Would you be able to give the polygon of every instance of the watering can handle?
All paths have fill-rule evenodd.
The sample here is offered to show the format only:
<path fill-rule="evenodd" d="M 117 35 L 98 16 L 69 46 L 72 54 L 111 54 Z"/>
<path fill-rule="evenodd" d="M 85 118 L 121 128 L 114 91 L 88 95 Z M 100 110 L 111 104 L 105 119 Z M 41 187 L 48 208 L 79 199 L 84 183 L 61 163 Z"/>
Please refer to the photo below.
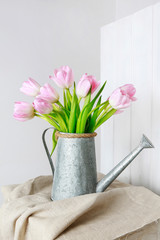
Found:
<path fill-rule="evenodd" d="M 53 176 L 54 174 L 54 167 L 51 156 L 46 143 L 45 136 L 46 132 L 51 129 L 56 129 L 54 127 L 50 127 L 50 128 L 45 129 L 42 135 L 42 139 L 45 150 L 49 161 L 51 168 Z"/>

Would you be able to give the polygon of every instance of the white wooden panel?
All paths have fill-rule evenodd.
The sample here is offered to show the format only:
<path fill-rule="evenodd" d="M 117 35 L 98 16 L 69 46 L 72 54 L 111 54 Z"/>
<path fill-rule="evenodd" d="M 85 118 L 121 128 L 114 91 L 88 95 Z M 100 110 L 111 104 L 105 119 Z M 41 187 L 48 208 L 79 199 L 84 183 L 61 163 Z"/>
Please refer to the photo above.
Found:
<path fill-rule="evenodd" d="M 111 169 L 112 166 L 117 164 L 129 151 L 137 146 L 143 133 L 147 135 L 152 141 L 155 146 L 155 150 L 147 149 L 142 152 L 133 162 L 130 166 L 119 178 L 121 180 L 125 182 L 130 182 L 136 185 L 143 185 L 160 194 L 160 109 L 160 4 L 156 4 L 125 18 L 108 25 L 102 28 L 102 50 L 101 48 L 102 81 L 104 81 L 107 77 L 112 89 L 126 83 L 133 83 L 137 90 L 136 96 L 138 100 L 132 104 L 131 108 L 126 110 L 120 115 L 114 116 L 111 121 L 102 126 L 101 130 L 102 134 L 102 141 L 101 150 L 102 154 L 101 165 L 101 171 L 105 172 Z M 108 161 L 105 161 L 105 155 L 109 156 Z"/>
<path fill-rule="evenodd" d="M 115 78 L 116 86 L 117 87 L 121 86 L 127 83 L 131 83 L 132 81 L 132 59 L 131 55 L 132 49 L 132 20 L 129 16 L 127 18 L 119 20 L 115 25 L 116 25 L 116 34 L 117 32 L 116 41 L 116 60 L 117 58 L 116 65 L 116 74 Z M 123 114 L 121 114 L 115 115 L 114 120 L 114 157 L 113 161 L 115 165 L 127 155 L 130 151 L 130 109 L 126 109 Z M 124 181 L 128 183 L 130 182 L 130 166 L 127 167 L 119 177 L 118 179 L 122 181 Z"/>
<path fill-rule="evenodd" d="M 102 83 L 107 80 L 107 83 L 105 88 L 103 92 L 103 101 L 105 101 L 108 97 L 114 86 L 114 82 L 116 71 L 116 41 L 116 28 L 114 24 L 110 24 L 109 26 L 102 28 L 101 33 L 101 79 Z M 100 167 L 100 171 L 104 173 L 106 173 L 112 169 L 113 167 L 113 146 L 114 148 L 113 139 L 113 119 L 109 119 L 103 126 L 101 130 L 101 159 L 102 159 Z"/>
<path fill-rule="evenodd" d="M 155 148 L 155 149 L 152 154 L 150 174 L 150 186 L 152 190 L 160 194 L 160 4 L 159 4 L 153 7 L 153 91 L 152 112 L 152 137 Z"/>
<path fill-rule="evenodd" d="M 131 144 L 133 149 L 136 146 L 141 137 L 143 133 L 147 135 L 151 139 L 151 113 L 152 91 L 152 7 L 149 7 L 133 15 L 132 33 L 133 45 L 133 81 L 136 87 L 137 91 L 136 95 L 138 99 L 136 103 L 132 105 L 132 112 L 131 135 Z M 142 184 L 145 186 L 149 187 L 149 176 L 151 157 L 151 150 L 144 150 L 136 159 L 131 166 L 131 183 L 136 184 Z"/>

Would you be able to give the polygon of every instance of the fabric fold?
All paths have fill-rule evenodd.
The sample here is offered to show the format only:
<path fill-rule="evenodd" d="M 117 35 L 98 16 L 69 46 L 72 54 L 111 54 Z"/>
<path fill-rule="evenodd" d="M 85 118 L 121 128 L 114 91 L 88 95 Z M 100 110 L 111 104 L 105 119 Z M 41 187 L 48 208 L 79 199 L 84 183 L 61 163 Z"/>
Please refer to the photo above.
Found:
<path fill-rule="evenodd" d="M 86 240 L 90 239 L 95 240 L 128 239 L 138 232 L 142 235 L 143 231 L 145 232 L 145 226 L 153 226 L 160 218 L 160 197 L 143 187 L 138 187 L 114 181 L 108 189 L 103 193 L 97 193 L 84 195 L 60 201 L 51 201 L 50 197 L 52 184 L 52 176 L 41 176 L 28 181 L 23 184 L 9 186 L 3 187 L 3 193 L 5 201 L 0 210 L 0 240 L 52 240 L 56 239 L 61 240 Z M 100 179 L 103 175 L 99 173 L 98 178 Z"/>

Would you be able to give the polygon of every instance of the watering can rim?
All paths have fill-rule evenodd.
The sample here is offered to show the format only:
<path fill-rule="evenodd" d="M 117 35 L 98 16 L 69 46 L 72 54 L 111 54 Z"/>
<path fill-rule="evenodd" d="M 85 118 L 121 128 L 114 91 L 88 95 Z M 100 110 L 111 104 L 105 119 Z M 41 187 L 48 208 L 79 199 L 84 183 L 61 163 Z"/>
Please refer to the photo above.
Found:
<path fill-rule="evenodd" d="M 58 137 L 67 138 L 89 138 L 97 136 L 97 133 L 96 132 L 90 133 L 69 133 L 57 131 L 56 132 L 55 134 L 57 139 Z"/>

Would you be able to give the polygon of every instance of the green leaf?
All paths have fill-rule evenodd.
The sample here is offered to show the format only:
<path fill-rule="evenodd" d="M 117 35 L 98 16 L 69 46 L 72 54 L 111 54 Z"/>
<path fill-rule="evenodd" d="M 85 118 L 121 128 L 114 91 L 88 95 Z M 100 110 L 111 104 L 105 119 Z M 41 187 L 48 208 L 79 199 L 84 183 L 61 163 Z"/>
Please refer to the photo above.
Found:
<path fill-rule="evenodd" d="M 91 102 L 92 108 L 95 102 L 102 92 L 106 84 L 106 81 L 105 81 L 101 88 L 98 92 L 94 98 Z"/>
<path fill-rule="evenodd" d="M 67 103 L 67 107 L 69 111 L 71 109 L 71 105 L 72 97 L 70 92 L 69 89 L 66 89 Z"/>
<path fill-rule="evenodd" d="M 78 119 L 80 112 L 80 108 L 78 100 L 78 99 L 77 97 L 77 102 L 76 115 L 76 121 Z"/>
<path fill-rule="evenodd" d="M 85 129 L 86 122 L 88 117 L 88 113 L 90 112 L 93 107 L 95 102 L 103 90 L 106 84 L 106 82 L 105 82 L 94 98 L 94 99 L 83 108 L 81 112 L 77 122 L 77 126 L 76 133 L 84 133 Z"/>
<path fill-rule="evenodd" d="M 66 123 L 64 119 L 64 116 L 62 112 L 57 112 L 53 113 L 50 113 L 49 116 L 53 118 L 55 121 L 56 119 L 56 123 L 57 121 L 60 127 L 60 131 L 64 132 L 68 132 L 67 124 Z"/>
<path fill-rule="evenodd" d="M 91 115 L 94 111 L 96 111 L 97 109 L 99 110 L 98 113 L 101 111 L 99 109 L 100 107 L 103 107 L 101 108 L 102 110 L 105 109 L 108 104 L 108 100 L 107 101 L 100 104 L 97 103 L 96 107 L 94 109 L 92 109 L 92 111 L 89 112 L 88 116 Z M 100 97 L 101 98 L 101 97 Z M 99 114 L 98 115 L 99 115 Z"/>
<path fill-rule="evenodd" d="M 89 102 L 90 104 L 91 94 L 91 90 L 92 86 L 89 91 L 87 96 L 85 97 L 85 101 L 83 107 L 84 109 L 85 107 Z"/>
<path fill-rule="evenodd" d="M 83 113 L 86 106 L 90 103 L 91 95 L 91 87 L 89 91 L 89 92 L 86 98 L 85 97 L 85 101 L 82 109 L 80 113 L 79 111 L 80 115 L 78 119 L 77 117 L 78 121 L 77 119 L 77 124 L 76 133 L 80 133 L 79 130 L 80 132 L 80 127 L 81 123 L 82 113 Z"/>
<path fill-rule="evenodd" d="M 53 153 L 57 144 L 57 140 L 55 136 L 55 134 L 57 130 L 55 128 L 52 135 L 52 142 L 53 144 L 52 151 L 50 155 L 52 156 Z"/>
<path fill-rule="evenodd" d="M 69 133 L 75 133 L 76 127 L 76 123 L 77 117 L 76 115 L 77 105 L 79 105 L 78 103 L 78 99 L 75 92 L 75 85 L 74 83 L 73 97 L 72 95 L 71 110 L 69 120 Z"/>
<path fill-rule="evenodd" d="M 91 118 L 91 114 L 87 119 L 85 129 L 85 133 L 89 133 L 89 129 Z"/>
<path fill-rule="evenodd" d="M 99 107 L 101 104 L 101 100 L 102 96 L 100 96 L 98 101 L 97 104 L 96 108 L 94 110 L 92 117 L 91 117 L 89 125 L 88 130 L 89 133 L 94 131 L 95 123 L 96 125 L 96 120 L 98 115 Z"/>
<path fill-rule="evenodd" d="M 39 117 L 45 120 L 51 124 L 53 126 L 59 131 L 61 130 L 60 127 L 56 121 L 52 118 L 44 114 L 41 116 L 39 114 Z"/>
<path fill-rule="evenodd" d="M 102 105 L 104 106 L 100 108 L 98 112 L 98 117 L 100 115 L 102 111 L 106 109 L 109 104 L 109 101 L 106 101 L 104 105 Z"/>
<path fill-rule="evenodd" d="M 65 89 L 63 89 L 63 94 L 64 106 L 66 110 L 67 108 L 67 102 L 66 98 Z"/>
<path fill-rule="evenodd" d="M 117 110 L 115 109 L 110 110 L 107 114 L 106 112 L 106 115 L 105 115 L 97 121 L 96 125 L 94 129 L 95 130 L 102 124 L 110 118 Z"/>
<path fill-rule="evenodd" d="M 69 111 L 59 102 L 56 103 L 58 104 L 60 108 L 56 107 L 58 108 L 53 107 L 54 112 L 58 112 L 59 113 L 60 112 L 64 114 L 66 119 L 68 120 L 70 113 L 70 111 Z M 53 103 L 53 105 L 54 105 L 54 104 Z"/>

